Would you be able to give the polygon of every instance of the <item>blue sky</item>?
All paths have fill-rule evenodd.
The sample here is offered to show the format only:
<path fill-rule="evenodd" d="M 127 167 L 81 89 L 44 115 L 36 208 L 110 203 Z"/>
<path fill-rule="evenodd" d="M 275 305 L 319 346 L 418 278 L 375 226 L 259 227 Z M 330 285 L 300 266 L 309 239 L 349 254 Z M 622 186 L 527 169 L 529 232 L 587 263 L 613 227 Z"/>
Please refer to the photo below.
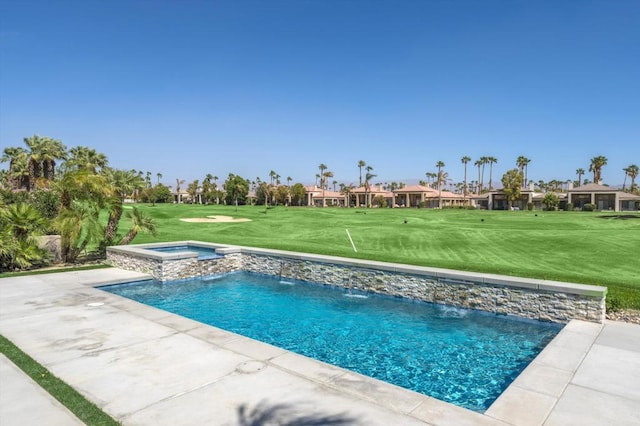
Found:
<path fill-rule="evenodd" d="M 270 169 L 297 182 L 312 183 L 320 163 L 326 164 L 339 182 L 357 182 L 359 159 L 372 166 L 379 182 L 417 180 L 436 170 L 436 161 L 443 161 L 451 179 L 463 180 L 462 156 L 495 156 L 494 181 L 514 165 L 518 155 L 529 157 L 529 179 L 574 179 L 576 168 L 588 169 L 590 158 L 601 154 L 609 159 L 602 172 L 605 184 L 622 184 L 625 166 L 640 163 L 640 2 L 636 0 L 568 1 L 449 1 L 323 0 L 197 1 L 130 0 L 122 1 L 0 0 L 0 148 L 23 145 L 22 138 L 36 134 L 59 138 L 68 146 L 87 145 L 107 155 L 113 167 L 162 173 L 164 183 L 202 178 L 209 172 L 223 179 L 231 172 L 250 179 L 268 179 Z"/>

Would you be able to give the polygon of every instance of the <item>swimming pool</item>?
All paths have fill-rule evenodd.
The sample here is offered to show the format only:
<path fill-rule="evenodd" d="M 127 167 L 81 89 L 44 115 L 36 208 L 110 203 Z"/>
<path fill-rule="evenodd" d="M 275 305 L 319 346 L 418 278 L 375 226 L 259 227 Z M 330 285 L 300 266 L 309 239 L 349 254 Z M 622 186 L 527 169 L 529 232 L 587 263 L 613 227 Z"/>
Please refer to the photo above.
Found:
<path fill-rule="evenodd" d="M 198 259 L 211 259 L 223 257 L 215 252 L 215 248 L 204 247 L 191 245 L 185 245 L 181 246 L 154 247 L 145 248 L 149 250 L 157 252 L 170 253 L 194 252 L 198 253 Z"/>
<path fill-rule="evenodd" d="M 561 329 L 561 325 L 521 319 L 397 298 L 296 281 L 282 281 L 275 277 L 240 271 L 219 277 L 176 282 L 148 281 L 100 287 L 104 290 L 217 327 L 233 332 L 443 400 L 476 411 L 484 411 Z"/>

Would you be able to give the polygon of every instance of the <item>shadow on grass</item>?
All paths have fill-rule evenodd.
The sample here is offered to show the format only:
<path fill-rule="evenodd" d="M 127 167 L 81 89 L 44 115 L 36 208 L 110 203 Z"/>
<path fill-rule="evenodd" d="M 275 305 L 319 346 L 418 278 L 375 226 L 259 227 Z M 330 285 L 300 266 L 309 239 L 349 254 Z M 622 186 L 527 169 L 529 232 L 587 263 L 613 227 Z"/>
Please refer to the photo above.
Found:
<path fill-rule="evenodd" d="M 330 426 L 347 425 L 356 425 L 360 423 L 357 420 L 342 413 L 338 414 L 310 413 L 300 414 L 301 411 L 309 412 L 299 405 L 283 404 L 271 404 L 265 400 L 252 408 L 248 408 L 247 404 L 242 404 L 238 409 L 238 424 L 242 426 L 259 426 L 271 424 L 286 426 L 315 426 L 326 425 Z"/>
<path fill-rule="evenodd" d="M 640 219 L 640 215 L 636 214 L 617 214 L 615 215 L 604 215 L 598 216 L 599 218 L 604 219 L 618 219 L 623 220 L 636 219 Z"/>

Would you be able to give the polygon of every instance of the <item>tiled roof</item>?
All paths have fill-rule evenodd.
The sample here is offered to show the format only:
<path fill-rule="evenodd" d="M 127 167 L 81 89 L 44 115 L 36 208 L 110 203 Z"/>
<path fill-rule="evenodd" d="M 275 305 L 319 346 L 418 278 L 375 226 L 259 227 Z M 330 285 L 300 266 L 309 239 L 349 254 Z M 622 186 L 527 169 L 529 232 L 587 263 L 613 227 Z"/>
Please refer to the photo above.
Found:
<path fill-rule="evenodd" d="M 418 185 L 409 185 L 402 188 L 397 189 L 392 192 L 397 193 L 417 193 L 432 192 L 436 191 L 436 190 L 428 186 Z"/>
<path fill-rule="evenodd" d="M 568 192 L 616 192 L 619 190 L 607 186 L 594 183 L 588 183 L 590 184 L 583 185 L 569 190 Z"/>

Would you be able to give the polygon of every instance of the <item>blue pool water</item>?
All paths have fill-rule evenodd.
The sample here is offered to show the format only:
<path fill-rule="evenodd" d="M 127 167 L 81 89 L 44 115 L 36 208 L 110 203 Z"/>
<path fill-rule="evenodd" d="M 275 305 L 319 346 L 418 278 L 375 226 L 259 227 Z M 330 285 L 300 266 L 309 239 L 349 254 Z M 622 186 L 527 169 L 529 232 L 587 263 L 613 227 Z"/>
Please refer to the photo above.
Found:
<path fill-rule="evenodd" d="M 198 259 L 209 259 L 223 257 L 215 253 L 215 248 L 200 247 L 200 246 L 185 245 L 183 246 L 155 247 L 151 248 L 147 248 L 147 250 L 170 253 L 186 252 L 187 251 L 194 252 L 198 252 Z"/>
<path fill-rule="evenodd" d="M 216 278 L 164 283 L 150 281 L 102 287 L 107 291 L 199 321 L 428 395 L 476 411 L 484 411 L 561 329 L 560 325 L 514 318 L 379 295 L 348 291 L 344 289 L 300 282 L 281 281 L 276 277 L 241 272 Z"/>

